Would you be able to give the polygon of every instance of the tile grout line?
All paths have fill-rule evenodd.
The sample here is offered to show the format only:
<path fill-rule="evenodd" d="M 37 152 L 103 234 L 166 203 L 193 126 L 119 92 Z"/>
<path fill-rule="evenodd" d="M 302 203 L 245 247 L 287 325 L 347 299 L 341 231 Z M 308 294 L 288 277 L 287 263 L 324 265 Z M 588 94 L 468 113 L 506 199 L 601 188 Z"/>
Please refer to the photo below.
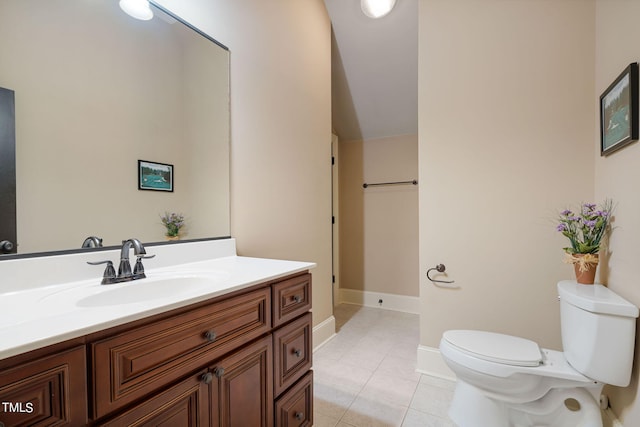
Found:
<path fill-rule="evenodd" d="M 415 322 L 414 315 L 406 316 L 388 315 L 384 313 L 375 313 L 363 308 L 356 310 L 350 309 L 336 315 L 336 321 L 338 328 L 337 336 L 347 337 L 334 347 L 340 354 L 336 359 L 330 358 L 328 351 L 323 358 L 330 369 L 333 363 L 348 371 L 352 366 L 360 367 L 367 378 L 363 381 L 357 380 L 358 386 L 352 390 L 354 394 L 347 407 L 337 407 L 341 414 L 337 420 L 327 412 L 323 414 L 335 426 L 364 427 L 371 424 L 378 425 L 375 417 L 365 424 L 358 422 L 354 426 L 351 422 L 359 419 L 357 413 L 359 409 L 362 414 L 362 404 L 367 401 L 376 405 L 386 401 L 376 398 L 376 386 L 372 381 L 377 378 L 378 391 L 385 376 L 392 376 L 401 382 L 400 398 L 392 403 L 397 417 L 395 421 L 386 421 L 384 425 L 410 426 L 424 416 L 443 425 L 451 426 L 450 422 L 438 415 L 441 411 L 432 412 L 424 411 L 425 407 L 412 407 L 421 384 L 427 388 L 446 389 L 424 381 L 424 374 L 409 375 L 407 367 L 400 372 L 394 371 L 394 364 L 405 363 L 415 365 L 416 360 L 410 357 L 410 348 L 415 340 L 416 353 L 419 341 L 418 335 L 411 332 Z M 376 353 L 376 341 L 380 341 L 382 357 L 366 357 L 371 352 Z M 355 363 L 359 360 L 374 362 L 365 367 Z M 367 392 L 367 396 L 362 395 L 369 385 L 371 390 Z M 404 330 L 410 331 L 406 334 L 398 335 Z M 353 341 L 348 340 L 353 335 Z"/>

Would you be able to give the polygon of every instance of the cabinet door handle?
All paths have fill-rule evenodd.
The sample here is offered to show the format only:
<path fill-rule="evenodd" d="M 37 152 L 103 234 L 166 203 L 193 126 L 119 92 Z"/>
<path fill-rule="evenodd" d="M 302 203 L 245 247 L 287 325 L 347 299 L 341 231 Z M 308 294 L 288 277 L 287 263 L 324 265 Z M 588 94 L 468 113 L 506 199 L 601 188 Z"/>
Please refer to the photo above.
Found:
<path fill-rule="evenodd" d="M 201 380 L 206 384 L 210 384 L 212 381 L 213 377 L 212 373 L 208 372 L 207 372 L 201 376 Z"/>
<path fill-rule="evenodd" d="M 301 357 L 302 353 L 303 352 L 299 349 L 295 350 L 294 349 L 293 353 L 297 358 Z"/>
<path fill-rule="evenodd" d="M 216 376 L 216 377 L 221 378 L 224 374 L 224 368 L 220 367 L 218 367 L 213 370 L 213 371 Z"/>
<path fill-rule="evenodd" d="M 293 298 L 294 302 L 299 303 L 302 301 L 302 297 L 297 295 L 293 296 Z"/>
<path fill-rule="evenodd" d="M 212 330 L 210 330 L 204 333 L 204 337 L 210 342 L 214 342 L 217 336 L 215 332 Z"/>
<path fill-rule="evenodd" d="M 300 420 L 304 419 L 304 413 L 300 412 L 296 412 L 294 416 L 295 416 L 296 420 Z"/>

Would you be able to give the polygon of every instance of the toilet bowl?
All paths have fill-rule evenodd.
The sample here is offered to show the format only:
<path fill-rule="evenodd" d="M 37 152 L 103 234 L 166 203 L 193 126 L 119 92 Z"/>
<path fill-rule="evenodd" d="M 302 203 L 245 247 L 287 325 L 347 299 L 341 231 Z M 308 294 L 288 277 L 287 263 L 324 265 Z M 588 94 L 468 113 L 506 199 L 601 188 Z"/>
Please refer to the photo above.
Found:
<path fill-rule="evenodd" d="M 597 417 L 592 421 L 594 414 L 600 415 L 597 400 L 604 384 L 585 377 L 569 365 L 562 352 L 539 348 L 535 342 L 517 337 L 482 331 L 455 330 L 444 332 L 440 345 L 440 351 L 448 365 L 456 374 L 458 378 L 449 416 L 461 427 L 515 427 L 534 426 L 601 427 L 601 422 Z"/>
<path fill-rule="evenodd" d="M 627 386 L 630 380 L 635 338 L 635 319 L 638 315 L 638 308 L 601 285 L 581 285 L 569 280 L 558 283 L 561 306 L 561 327 L 564 352 L 542 348 L 531 340 L 492 332 L 472 330 L 452 330 L 444 332 L 440 344 L 440 352 L 445 362 L 457 376 L 457 382 L 449 413 L 451 419 L 461 427 L 602 427 L 599 403 L 600 392 L 605 384 Z"/>
<path fill-rule="evenodd" d="M 484 391 L 486 395 L 506 402 L 517 403 L 529 402 L 541 398 L 551 389 L 558 388 L 597 386 L 598 383 L 584 376 L 569 365 L 562 352 L 539 348 L 535 342 L 517 337 L 483 331 L 453 330 L 444 333 L 440 345 L 441 353 L 447 363 L 460 379 Z"/>

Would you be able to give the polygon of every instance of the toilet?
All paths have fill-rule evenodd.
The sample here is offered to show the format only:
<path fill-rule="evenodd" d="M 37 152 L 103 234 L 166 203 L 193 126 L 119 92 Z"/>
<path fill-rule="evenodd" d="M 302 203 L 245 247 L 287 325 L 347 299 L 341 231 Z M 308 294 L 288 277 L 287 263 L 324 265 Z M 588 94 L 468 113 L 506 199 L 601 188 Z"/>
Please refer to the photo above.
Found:
<path fill-rule="evenodd" d="M 557 286 L 560 301 L 561 333 L 564 352 L 541 348 L 533 340 L 485 331 L 469 330 L 449 330 L 444 333 L 440 343 L 440 351 L 445 362 L 458 377 L 449 413 L 450 418 L 460 427 L 602 427 L 600 407 L 600 394 L 605 384 L 624 387 L 629 385 L 634 354 L 635 330 L 638 308 L 603 285 L 583 285 L 569 280 L 559 282 Z"/>

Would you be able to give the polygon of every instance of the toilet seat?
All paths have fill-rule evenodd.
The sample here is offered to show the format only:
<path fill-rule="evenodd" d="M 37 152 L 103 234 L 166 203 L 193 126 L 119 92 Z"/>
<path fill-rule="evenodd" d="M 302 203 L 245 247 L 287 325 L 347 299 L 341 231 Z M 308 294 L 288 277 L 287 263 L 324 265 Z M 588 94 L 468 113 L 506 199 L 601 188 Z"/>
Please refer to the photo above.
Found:
<path fill-rule="evenodd" d="M 530 340 L 518 337 L 484 331 L 464 330 L 448 330 L 443 335 L 443 339 L 460 351 L 483 360 L 503 364 L 517 366 L 536 367 L 543 363 L 541 350 L 536 342 Z"/>
<path fill-rule="evenodd" d="M 449 330 L 444 333 L 439 346 L 442 355 L 445 359 L 469 370 L 482 374 L 505 378 L 517 374 L 523 374 L 569 381 L 579 383 L 595 383 L 592 379 L 585 376 L 569 365 L 562 352 L 548 349 L 540 348 L 537 343 L 523 338 L 483 331 L 465 330 Z"/>

